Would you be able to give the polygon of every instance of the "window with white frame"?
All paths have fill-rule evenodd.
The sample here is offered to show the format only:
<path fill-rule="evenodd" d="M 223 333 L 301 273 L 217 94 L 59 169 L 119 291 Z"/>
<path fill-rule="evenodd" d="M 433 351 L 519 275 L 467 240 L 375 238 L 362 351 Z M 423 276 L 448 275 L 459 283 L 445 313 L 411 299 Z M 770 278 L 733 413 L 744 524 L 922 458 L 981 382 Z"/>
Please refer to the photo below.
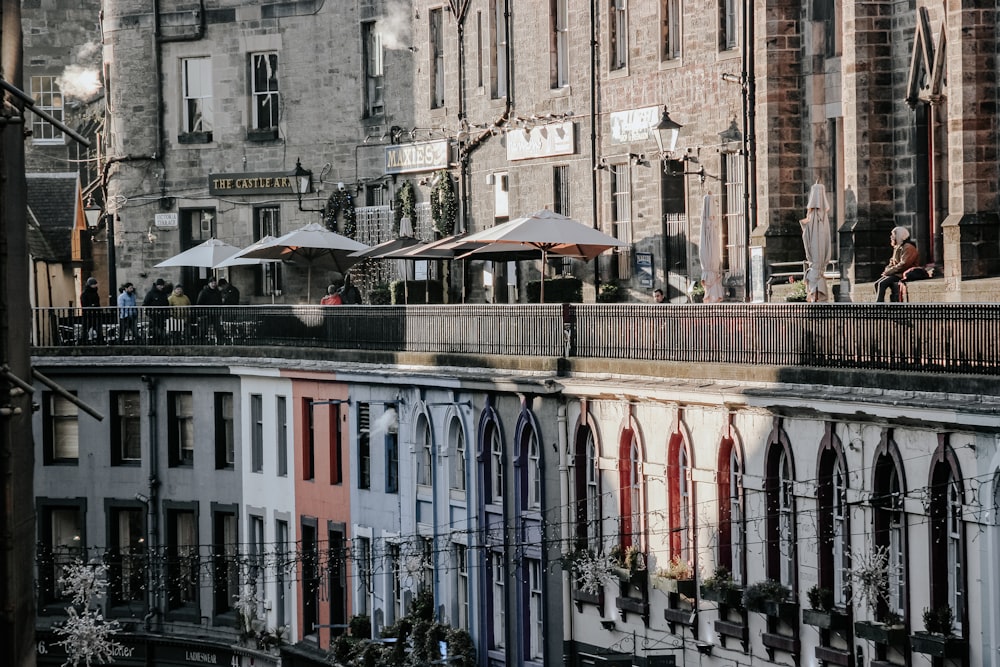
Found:
<path fill-rule="evenodd" d="M 254 293 L 258 296 L 269 296 L 280 295 L 282 290 L 282 262 L 264 262 L 258 267 L 254 267 Z M 268 236 L 277 238 L 281 235 L 280 208 L 275 206 L 268 206 L 254 208 L 254 242 L 259 241 Z"/>
<path fill-rule="evenodd" d="M 506 19 L 504 15 L 504 0 L 489 0 L 490 6 L 490 62 L 491 96 L 494 100 L 507 97 L 507 47 L 508 43 L 507 36 Z"/>
<path fill-rule="evenodd" d="M 288 551 L 289 547 L 289 525 L 287 521 L 279 519 L 275 521 L 275 533 L 274 554 L 275 568 L 276 612 L 275 617 L 277 627 L 283 626 L 291 616 L 290 606 L 291 596 L 286 595 L 286 578 L 289 572 L 288 567 L 290 560 Z"/>
<path fill-rule="evenodd" d="M 737 5 L 736 0 L 719 0 L 719 47 L 720 51 L 729 51 L 737 48 L 739 41 L 738 31 L 739 27 L 737 12 Z"/>
<path fill-rule="evenodd" d="M 137 464 L 141 459 L 140 408 L 140 397 L 138 391 L 119 391 L 111 393 L 112 418 L 111 427 L 112 453 L 112 465 Z"/>
<path fill-rule="evenodd" d="M 905 617 L 906 582 L 905 569 L 905 533 L 902 486 L 898 472 L 893 465 L 889 479 L 888 518 L 889 542 L 888 547 L 889 584 L 888 599 L 889 610 L 903 618 Z"/>
<path fill-rule="evenodd" d="M 214 120 L 211 58 L 207 57 L 182 59 L 182 88 L 183 94 L 182 117 L 182 133 L 211 133 L 214 128 Z"/>
<path fill-rule="evenodd" d="M 371 489 L 371 457 L 370 434 L 370 405 L 366 403 L 359 403 L 357 410 L 358 423 L 357 428 L 358 466 L 358 489 Z"/>
<path fill-rule="evenodd" d="M 490 553 L 490 567 L 492 586 L 492 630 L 491 634 L 492 640 L 491 649 L 503 649 L 506 643 L 505 614 L 505 571 L 502 552 L 495 551 Z"/>
<path fill-rule="evenodd" d="M 451 489 L 463 492 L 466 490 L 466 445 L 464 433 L 459 419 L 455 418 L 450 421 L 449 430 L 449 437 L 451 456 Z"/>
<path fill-rule="evenodd" d="M 542 564 L 540 559 L 527 559 L 527 564 L 530 600 L 529 605 L 529 656 L 530 660 L 542 661 L 544 656 L 544 614 L 542 588 Z"/>
<path fill-rule="evenodd" d="M 568 66 L 568 40 L 569 36 L 567 0 L 550 0 L 550 17 L 551 31 L 550 84 L 551 88 L 561 88 L 569 85 Z"/>
<path fill-rule="evenodd" d="M 498 505 L 503 502 L 503 494 L 504 490 L 503 485 L 504 476 L 503 469 L 503 446 L 498 427 L 494 426 L 491 430 L 490 447 L 490 476 L 491 502 Z"/>
<path fill-rule="evenodd" d="M 35 108 L 45 112 L 61 123 L 64 118 L 64 106 L 63 95 L 59 85 L 57 76 L 47 75 L 39 75 L 30 77 L 31 95 L 35 102 Z M 33 143 L 64 143 L 64 136 L 57 126 L 49 122 L 37 114 L 31 114 L 31 134 Z"/>
<path fill-rule="evenodd" d="M 642 465 L 638 442 L 633 435 L 629 448 L 629 469 L 628 483 L 629 507 L 631 533 L 626 536 L 627 540 L 624 546 L 642 546 L 639 537 L 642 518 Z"/>
<path fill-rule="evenodd" d="M 745 189 L 743 155 L 737 152 L 723 154 L 723 208 L 724 212 L 723 239 L 725 256 L 723 265 L 727 268 L 730 279 L 737 282 L 745 282 L 747 274 L 746 262 L 747 236 L 744 202 Z"/>
<path fill-rule="evenodd" d="M 609 29 L 609 68 L 613 71 L 625 68 L 628 63 L 628 49 L 627 0 L 610 0 Z"/>
<path fill-rule="evenodd" d="M 611 189 L 612 219 L 615 230 L 615 237 L 629 245 L 617 249 L 618 259 L 618 278 L 624 280 L 631 278 L 631 254 L 629 250 L 632 240 L 631 172 L 628 163 L 614 164 L 610 168 L 611 182 Z"/>
<path fill-rule="evenodd" d="M 257 515 L 249 515 L 249 551 L 248 570 L 249 580 L 254 586 L 256 592 L 258 603 L 257 613 L 259 617 L 264 617 L 267 605 L 267 587 L 265 583 L 265 550 L 264 517 Z"/>
<path fill-rule="evenodd" d="M 251 128 L 255 130 L 277 129 L 279 118 L 279 99 L 277 67 L 278 63 L 278 55 L 275 51 L 264 53 L 254 53 L 250 55 L 251 79 L 251 97 L 252 103 Z"/>
<path fill-rule="evenodd" d="M 288 439 L 287 416 L 287 400 L 285 396 L 275 396 L 276 449 L 277 459 L 277 476 L 287 476 L 288 472 Z"/>
<path fill-rule="evenodd" d="M 794 588 L 795 568 L 795 532 L 794 501 L 793 494 L 794 482 L 792 478 L 790 462 L 786 451 L 782 450 L 780 454 L 779 465 L 779 522 L 780 538 L 779 542 L 780 556 L 780 582 L 790 588 Z"/>
<path fill-rule="evenodd" d="M 191 466 L 194 462 L 194 411 L 193 396 L 191 392 L 169 391 L 168 395 L 168 436 L 169 458 L 171 466 Z"/>
<path fill-rule="evenodd" d="M 956 630 L 961 636 L 965 599 L 963 561 L 963 528 L 962 517 L 963 505 L 960 482 L 950 476 L 946 485 L 947 501 L 947 528 L 948 604 L 954 612 L 953 627 L 944 630 Z"/>
<path fill-rule="evenodd" d="M 216 469 L 231 469 L 235 463 L 235 443 L 233 418 L 233 395 L 229 392 L 215 392 L 214 402 Z"/>
<path fill-rule="evenodd" d="M 587 429 L 585 448 L 586 456 L 584 464 L 586 487 L 586 516 L 587 540 L 590 545 L 597 545 L 601 543 L 601 530 L 602 514 L 599 489 L 598 457 L 592 431 Z"/>
<path fill-rule="evenodd" d="M 431 486 L 432 480 L 432 447 L 430 430 L 425 416 L 421 415 L 417 418 L 415 441 L 417 448 L 417 484 L 421 486 Z"/>
<path fill-rule="evenodd" d="M 395 621 L 402 618 L 404 613 L 403 602 L 403 594 L 400 547 L 398 543 L 389 543 L 387 547 L 388 570 L 390 578 L 390 591 L 392 606 L 392 616 L 391 621 Z"/>
<path fill-rule="evenodd" d="M 528 456 L 526 488 L 527 496 L 527 508 L 533 510 L 538 510 L 541 506 L 541 497 L 542 493 L 541 482 L 540 450 L 539 446 L 537 433 L 531 430 L 529 436 L 527 451 Z"/>
<path fill-rule="evenodd" d="M 685 562 L 693 562 L 691 551 L 690 517 L 691 509 L 691 500 L 689 479 L 690 473 L 686 448 L 681 443 L 677 449 L 676 480 L 678 492 L 677 496 L 678 502 L 677 524 L 671 528 L 677 535 L 678 543 L 675 555 Z"/>
<path fill-rule="evenodd" d="M 454 544 L 456 587 L 456 600 L 457 610 L 455 626 L 459 629 L 467 630 L 469 626 L 469 580 L 468 557 L 468 547 L 463 544 Z"/>
<path fill-rule="evenodd" d="M 443 28 L 443 13 L 441 7 L 429 10 L 430 52 L 430 108 L 434 109 L 443 107 L 445 103 L 445 86 Z"/>
<path fill-rule="evenodd" d="M 741 462 L 735 447 L 731 448 L 729 459 L 729 491 L 728 496 L 729 510 L 729 530 L 730 560 L 729 567 L 733 580 L 740 584 L 744 581 L 742 552 L 744 548 L 742 488 L 742 471 Z"/>
<path fill-rule="evenodd" d="M 843 460 L 837 456 L 832 475 L 832 525 L 833 581 L 834 603 L 839 607 L 846 606 L 848 599 L 850 576 L 849 543 L 850 537 L 848 530 L 849 507 L 847 501 L 847 477 Z"/>
<path fill-rule="evenodd" d="M 375 21 L 366 21 L 361 23 L 362 34 L 364 89 L 365 115 L 369 117 L 381 115 L 384 111 L 384 68 L 382 36 Z"/>
<path fill-rule="evenodd" d="M 357 552 L 355 565 L 357 569 L 357 587 L 355 606 L 357 615 L 370 615 L 370 599 L 372 592 L 372 548 L 371 539 L 366 536 L 356 537 Z"/>
<path fill-rule="evenodd" d="M 79 458 L 79 424 L 78 419 L 79 409 L 73 402 L 53 392 L 44 392 L 43 397 L 44 449 L 44 464 L 60 463 L 67 464 L 77 463 Z"/>
<path fill-rule="evenodd" d="M 661 20 L 661 60 L 666 61 L 681 58 L 682 33 L 681 10 L 681 0 L 661 0 L 662 15 Z"/>
<path fill-rule="evenodd" d="M 420 537 L 421 545 L 421 569 L 419 585 L 420 590 L 427 591 L 431 590 L 434 582 L 434 537 Z"/>

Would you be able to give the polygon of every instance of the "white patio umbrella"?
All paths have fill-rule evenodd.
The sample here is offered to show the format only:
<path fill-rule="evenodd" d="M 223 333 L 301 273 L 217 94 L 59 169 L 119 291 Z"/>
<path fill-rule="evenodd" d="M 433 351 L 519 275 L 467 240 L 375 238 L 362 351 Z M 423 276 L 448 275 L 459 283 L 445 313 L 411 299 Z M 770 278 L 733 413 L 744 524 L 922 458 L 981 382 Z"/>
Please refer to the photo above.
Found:
<path fill-rule="evenodd" d="M 544 269 L 548 254 L 552 253 L 568 256 L 580 257 L 586 260 L 592 259 L 609 248 L 626 246 L 627 244 L 598 230 L 565 216 L 546 209 L 527 215 L 468 236 L 462 239 L 466 242 L 480 242 L 494 244 L 512 244 L 530 248 L 535 248 L 541 251 L 543 272 L 540 294 L 540 299 L 544 304 Z"/>
<path fill-rule="evenodd" d="M 828 217 L 829 205 L 823 184 L 817 183 L 812 186 L 807 206 L 807 216 L 800 221 L 806 257 L 804 280 L 806 284 L 808 302 L 824 302 L 829 300 L 829 288 L 823 274 L 832 254 L 831 235 Z"/>
<path fill-rule="evenodd" d="M 173 267 L 185 267 L 212 268 L 241 250 L 237 247 L 214 238 L 210 239 L 194 247 L 184 251 L 155 265 L 156 268 Z"/>
<path fill-rule="evenodd" d="M 277 239 L 272 235 L 266 235 L 251 245 L 237 252 L 214 266 L 214 268 L 228 268 L 238 266 L 249 266 L 258 265 L 270 262 L 281 261 L 277 259 L 248 258 L 242 255 L 251 250 L 255 250 L 273 243 Z"/>
<path fill-rule="evenodd" d="M 701 281 L 705 290 L 704 303 L 718 303 L 724 301 L 725 291 L 722 282 L 722 240 L 720 224 L 712 206 L 712 196 L 707 194 L 703 198 L 701 221 L 700 244 Z"/>
<path fill-rule="evenodd" d="M 255 249 L 248 248 L 240 253 L 241 257 L 253 259 L 276 259 L 304 265 L 308 267 L 307 287 L 307 299 L 311 301 L 311 274 L 314 266 L 333 270 L 344 273 L 359 260 L 355 257 L 350 257 L 351 253 L 367 249 L 367 245 L 336 233 L 317 223 L 311 223 L 303 227 L 292 231 L 279 237 L 269 244 Z"/>

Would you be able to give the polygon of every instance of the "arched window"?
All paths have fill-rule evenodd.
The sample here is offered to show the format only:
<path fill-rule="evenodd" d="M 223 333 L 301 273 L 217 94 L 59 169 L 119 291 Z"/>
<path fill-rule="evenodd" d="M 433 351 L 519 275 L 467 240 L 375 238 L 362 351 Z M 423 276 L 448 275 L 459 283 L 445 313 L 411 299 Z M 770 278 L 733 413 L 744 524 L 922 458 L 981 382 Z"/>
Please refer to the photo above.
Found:
<path fill-rule="evenodd" d="M 766 525 L 767 529 L 767 577 L 777 580 L 794 591 L 796 586 L 796 521 L 794 499 L 794 473 L 788 440 L 779 426 L 770 434 L 768 447 L 765 486 L 767 513 Z"/>
<path fill-rule="evenodd" d="M 589 426 L 581 425 L 577 431 L 574 461 L 574 471 L 576 506 L 576 535 L 578 548 L 592 548 L 598 551 L 601 544 L 602 534 L 601 528 L 602 510 L 599 488 L 598 465 L 598 452 L 593 433 Z"/>
<path fill-rule="evenodd" d="M 527 500 L 526 507 L 530 510 L 538 510 L 541 506 L 541 475 L 539 446 L 537 434 L 533 430 L 529 430 L 528 436 L 528 448 L 527 446 L 528 459 L 526 469 L 526 486 Z"/>
<path fill-rule="evenodd" d="M 423 486 L 431 486 L 432 482 L 432 447 L 430 430 L 426 417 L 422 414 L 417 417 L 415 436 L 415 441 L 418 448 L 417 471 L 417 484 Z"/>
<path fill-rule="evenodd" d="M 503 451 L 503 446 L 499 431 L 495 426 L 490 433 L 490 481 L 491 501 L 496 504 L 500 504 L 502 502 L 504 490 Z"/>
<path fill-rule="evenodd" d="M 847 504 L 847 476 L 839 440 L 834 433 L 832 424 L 828 424 L 826 433 L 820 447 L 817 495 L 819 542 L 819 586 L 832 592 L 835 606 L 846 607 L 848 600 L 848 590 L 850 566 L 850 549 L 849 512 Z"/>
<path fill-rule="evenodd" d="M 745 526 L 743 518 L 743 499 L 742 464 L 738 450 L 733 439 L 728 437 L 721 442 L 719 450 L 718 468 L 717 499 L 719 511 L 719 549 L 717 565 L 729 571 L 734 581 L 743 584 L 743 564 L 745 537 Z"/>
<path fill-rule="evenodd" d="M 630 546 L 641 546 L 640 534 L 642 523 L 641 519 L 642 511 L 641 456 L 638 442 L 632 430 L 627 428 L 622 434 L 619 451 L 620 515 L 620 546 L 624 549 Z"/>
<path fill-rule="evenodd" d="M 464 492 L 466 488 L 466 446 L 464 430 L 459 419 L 452 418 L 449 425 L 449 450 L 451 454 L 451 489 Z"/>
<path fill-rule="evenodd" d="M 930 517 L 931 545 L 931 606 L 935 609 L 951 608 L 954 619 L 954 626 L 948 629 L 962 635 L 965 612 L 964 547 L 964 526 L 962 518 L 962 509 L 964 502 L 963 486 L 959 469 L 953 452 L 946 442 L 947 436 L 941 436 L 943 441 L 935 455 L 931 469 Z"/>
<path fill-rule="evenodd" d="M 875 460 L 872 503 L 874 508 L 874 546 L 887 550 L 888 559 L 888 576 L 886 600 L 879 605 L 876 615 L 881 621 L 889 613 L 905 618 L 906 612 L 906 549 L 905 518 L 903 501 L 905 486 L 900 473 L 897 450 L 891 440 L 891 435 L 887 432 L 879 446 Z"/>
<path fill-rule="evenodd" d="M 692 555 L 692 522 L 691 475 L 687 449 L 681 435 L 677 433 L 672 436 L 668 445 L 667 484 L 669 500 L 670 538 L 669 542 L 671 557 L 676 557 L 686 562 L 694 562 Z"/>

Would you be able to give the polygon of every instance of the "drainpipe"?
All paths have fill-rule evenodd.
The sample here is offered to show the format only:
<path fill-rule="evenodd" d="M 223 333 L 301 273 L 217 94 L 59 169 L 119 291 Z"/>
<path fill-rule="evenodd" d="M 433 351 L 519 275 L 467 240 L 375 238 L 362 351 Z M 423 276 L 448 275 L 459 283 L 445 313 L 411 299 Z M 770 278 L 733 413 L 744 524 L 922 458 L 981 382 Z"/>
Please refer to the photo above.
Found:
<path fill-rule="evenodd" d="M 561 402 L 557 411 L 557 427 L 559 454 L 561 521 L 562 533 L 561 537 L 563 562 L 571 551 L 573 532 L 571 521 L 569 490 L 569 463 L 566 404 Z M 571 575 L 567 576 L 565 572 L 562 578 L 563 616 L 563 635 L 564 645 L 573 639 L 572 587 L 571 582 Z"/>
<path fill-rule="evenodd" d="M 146 499 L 147 521 L 147 612 L 143 620 L 146 632 L 160 631 L 162 618 L 159 607 L 160 595 L 158 569 L 162 564 L 156 557 L 159 545 L 159 511 L 158 488 L 160 484 L 158 477 L 158 439 L 156 377 L 144 375 L 140 377 L 147 389 L 150 456 L 148 486 L 148 494 Z"/>
<path fill-rule="evenodd" d="M 754 16 L 754 7 L 752 2 L 744 2 L 742 6 L 743 10 L 745 31 L 742 49 L 742 71 L 744 130 L 744 171 L 746 228 L 747 232 L 745 252 L 745 301 L 751 301 L 751 277 L 750 240 L 752 231 L 757 227 L 757 193 L 755 119 L 755 74 L 754 41 L 755 37 Z"/>
<path fill-rule="evenodd" d="M 597 125 L 598 121 L 597 108 L 597 71 L 598 45 L 596 35 L 597 25 L 596 8 L 597 0 L 591 0 L 590 6 L 590 145 L 592 162 L 591 177 L 591 188 L 593 227 L 599 229 L 598 171 L 593 167 L 597 167 L 598 152 Z M 601 281 L 599 258 L 594 258 L 594 278 L 595 294 L 599 294 Z"/>

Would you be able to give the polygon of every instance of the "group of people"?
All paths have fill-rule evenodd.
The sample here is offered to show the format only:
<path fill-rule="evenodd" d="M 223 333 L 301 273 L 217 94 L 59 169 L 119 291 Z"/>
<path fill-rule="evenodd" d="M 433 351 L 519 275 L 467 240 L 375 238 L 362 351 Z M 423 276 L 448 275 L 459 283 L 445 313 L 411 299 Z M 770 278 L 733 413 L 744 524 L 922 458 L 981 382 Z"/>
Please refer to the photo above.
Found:
<path fill-rule="evenodd" d="M 320 302 L 321 306 L 346 305 L 355 305 L 361 303 L 361 294 L 357 287 L 352 283 L 349 273 L 342 279 L 336 279 L 327 287 L 327 292 L 322 298 Z"/>

